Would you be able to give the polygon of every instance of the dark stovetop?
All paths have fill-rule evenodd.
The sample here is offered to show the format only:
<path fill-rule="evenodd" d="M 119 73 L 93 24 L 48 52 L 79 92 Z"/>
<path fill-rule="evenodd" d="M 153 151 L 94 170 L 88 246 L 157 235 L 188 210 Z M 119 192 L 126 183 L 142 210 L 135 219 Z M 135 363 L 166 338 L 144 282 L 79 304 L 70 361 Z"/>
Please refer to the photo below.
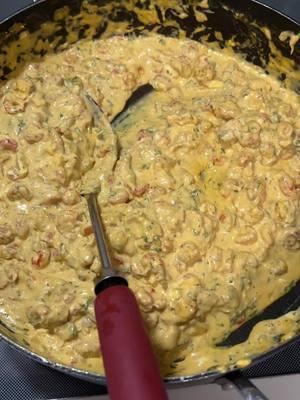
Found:
<path fill-rule="evenodd" d="M 100 394 L 105 393 L 105 388 L 76 379 L 47 368 L 23 356 L 0 340 L 0 400 L 36 400 Z M 245 374 L 249 377 L 256 377 L 287 374 L 300 373 L 300 340 L 281 352 L 275 356 L 271 357 L 257 365 L 246 370 Z M 260 0 L 260 2 L 270 5 L 289 15 L 300 22 L 300 0 Z M 0 0 L 0 20 L 2 20 L 19 9 L 28 5 L 34 2 L 34 0 Z"/>

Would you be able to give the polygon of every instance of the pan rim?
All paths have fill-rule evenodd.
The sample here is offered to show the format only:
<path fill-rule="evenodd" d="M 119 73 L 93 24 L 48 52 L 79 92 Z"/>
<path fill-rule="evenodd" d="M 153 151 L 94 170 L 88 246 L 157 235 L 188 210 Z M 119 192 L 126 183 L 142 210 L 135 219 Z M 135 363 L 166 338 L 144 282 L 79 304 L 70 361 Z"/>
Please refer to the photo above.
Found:
<path fill-rule="evenodd" d="M 218 380 L 230 373 L 238 371 L 244 371 L 244 370 L 254 366 L 259 363 L 264 361 L 271 357 L 276 353 L 283 350 L 296 342 L 300 341 L 300 335 L 298 334 L 285 342 L 262 353 L 257 356 L 254 356 L 249 365 L 243 369 L 236 366 L 230 368 L 223 372 L 219 371 L 204 372 L 199 374 L 168 377 L 164 377 L 164 382 L 168 387 L 192 385 L 202 383 L 202 384 L 209 383 L 217 383 Z M 68 366 L 58 362 L 49 359 L 29 349 L 14 341 L 0 332 L 0 340 L 2 340 L 13 349 L 25 354 L 31 359 L 43 365 L 68 375 L 82 379 L 89 382 L 104 385 L 106 386 L 106 376 L 97 373 Z"/>
<path fill-rule="evenodd" d="M 283 350 L 292 344 L 300 341 L 300 333 L 281 344 L 255 356 L 251 359 L 251 363 L 245 368 L 240 368 L 236 366 L 223 372 L 214 371 L 201 373 L 192 375 L 177 376 L 163 378 L 166 385 L 171 387 L 178 386 L 185 386 L 190 385 L 212 383 L 232 372 L 237 371 L 242 371 L 259 363 L 273 356 L 275 353 Z M 24 354 L 38 363 L 68 375 L 98 384 L 106 385 L 106 376 L 100 374 L 62 364 L 49 359 L 42 355 L 30 350 L 25 346 L 17 342 L 0 332 L 0 338 L 12 348 Z M 48 0 L 35 0 L 33 3 L 21 8 L 17 11 L 0 20 L 0 29 L 7 24 L 9 25 L 14 23 L 16 19 L 29 11 L 34 9 L 40 5 L 51 2 Z M 294 24 L 300 28 L 300 21 L 295 20 L 294 18 L 271 6 L 263 3 L 259 0 L 248 0 L 249 4 L 253 3 L 258 6 L 268 10 L 279 15 L 290 23 Z M 64 0 L 61 5 L 68 3 Z"/>

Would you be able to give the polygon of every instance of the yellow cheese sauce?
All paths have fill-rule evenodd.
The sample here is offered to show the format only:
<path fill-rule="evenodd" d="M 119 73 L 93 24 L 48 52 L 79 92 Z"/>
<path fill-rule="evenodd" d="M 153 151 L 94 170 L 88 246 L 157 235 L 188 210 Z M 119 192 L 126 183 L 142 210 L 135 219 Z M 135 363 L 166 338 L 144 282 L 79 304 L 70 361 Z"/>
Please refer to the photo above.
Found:
<path fill-rule="evenodd" d="M 194 42 L 153 35 L 148 37 L 130 38 L 119 36 L 108 39 L 83 41 L 58 54 L 47 55 L 42 61 L 28 64 L 20 74 L 1 86 L 0 117 L 0 318 L 8 326 L 22 333 L 33 350 L 61 363 L 82 369 L 103 372 L 93 308 L 93 280 L 101 271 L 85 200 L 79 195 L 88 181 L 102 187 L 98 197 L 114 264 L 127 279 L 137 298 L 150 336 L 166 375 L 190 374 L 215 369 L 223 369 L 233 364 L 246 365 L 252 356 L 295 334 L 299 328 L 299 312 L 295 311 L 276 321 L 266 321 L 257 326 L 246 343 L 228 349 L 216 348 L 216 344 L 244 321 L 259 312 L 282 295 L 300 278 L 299 263 L 300 234 L 299 229 L 299 148 L 300 128 L 299 97 L 261 70 L 234 57 Z M 155 90 L 133 107 L 111 131 L 94 123 L 92 114 L 85 100 L 88 94 L 98 103 L 110 121 L 115 117 L 135 89 L 149 82 Z"/>

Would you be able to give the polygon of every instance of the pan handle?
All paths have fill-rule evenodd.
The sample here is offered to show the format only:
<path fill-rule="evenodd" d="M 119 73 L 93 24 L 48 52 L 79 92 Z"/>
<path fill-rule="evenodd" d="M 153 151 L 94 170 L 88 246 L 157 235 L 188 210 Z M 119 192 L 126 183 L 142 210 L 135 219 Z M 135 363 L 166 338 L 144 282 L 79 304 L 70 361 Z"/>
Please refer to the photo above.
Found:
<path fill-rule="evenodd" d="M 233 384 L 239 392 L 244 400 L 269 400 L 250 380 L 243 376 L 240 371 L 236 371 L 226 375 L 222 378 L 217 383 L 221 384 L 222 386 L 228 384 Z"/>

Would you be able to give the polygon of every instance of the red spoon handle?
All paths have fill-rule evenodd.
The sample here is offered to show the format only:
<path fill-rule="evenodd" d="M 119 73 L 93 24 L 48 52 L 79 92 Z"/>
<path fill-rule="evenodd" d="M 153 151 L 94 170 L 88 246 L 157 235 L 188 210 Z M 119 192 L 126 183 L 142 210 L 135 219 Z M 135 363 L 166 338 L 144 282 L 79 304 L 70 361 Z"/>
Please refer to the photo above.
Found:
<path fill-rule="evenodd" d="M 116 285 L 103 290 L 97 297 L 95 301 L 95 312 L 104 364 L 107 378 L 109 395 L 111 400 L 166 400 L 168 399 L 159 371 L 158 364 L 153 353 L 152 347 L 144 326 L 144 323 L 135 297 L 131 290 L 126 286 Z"/>

